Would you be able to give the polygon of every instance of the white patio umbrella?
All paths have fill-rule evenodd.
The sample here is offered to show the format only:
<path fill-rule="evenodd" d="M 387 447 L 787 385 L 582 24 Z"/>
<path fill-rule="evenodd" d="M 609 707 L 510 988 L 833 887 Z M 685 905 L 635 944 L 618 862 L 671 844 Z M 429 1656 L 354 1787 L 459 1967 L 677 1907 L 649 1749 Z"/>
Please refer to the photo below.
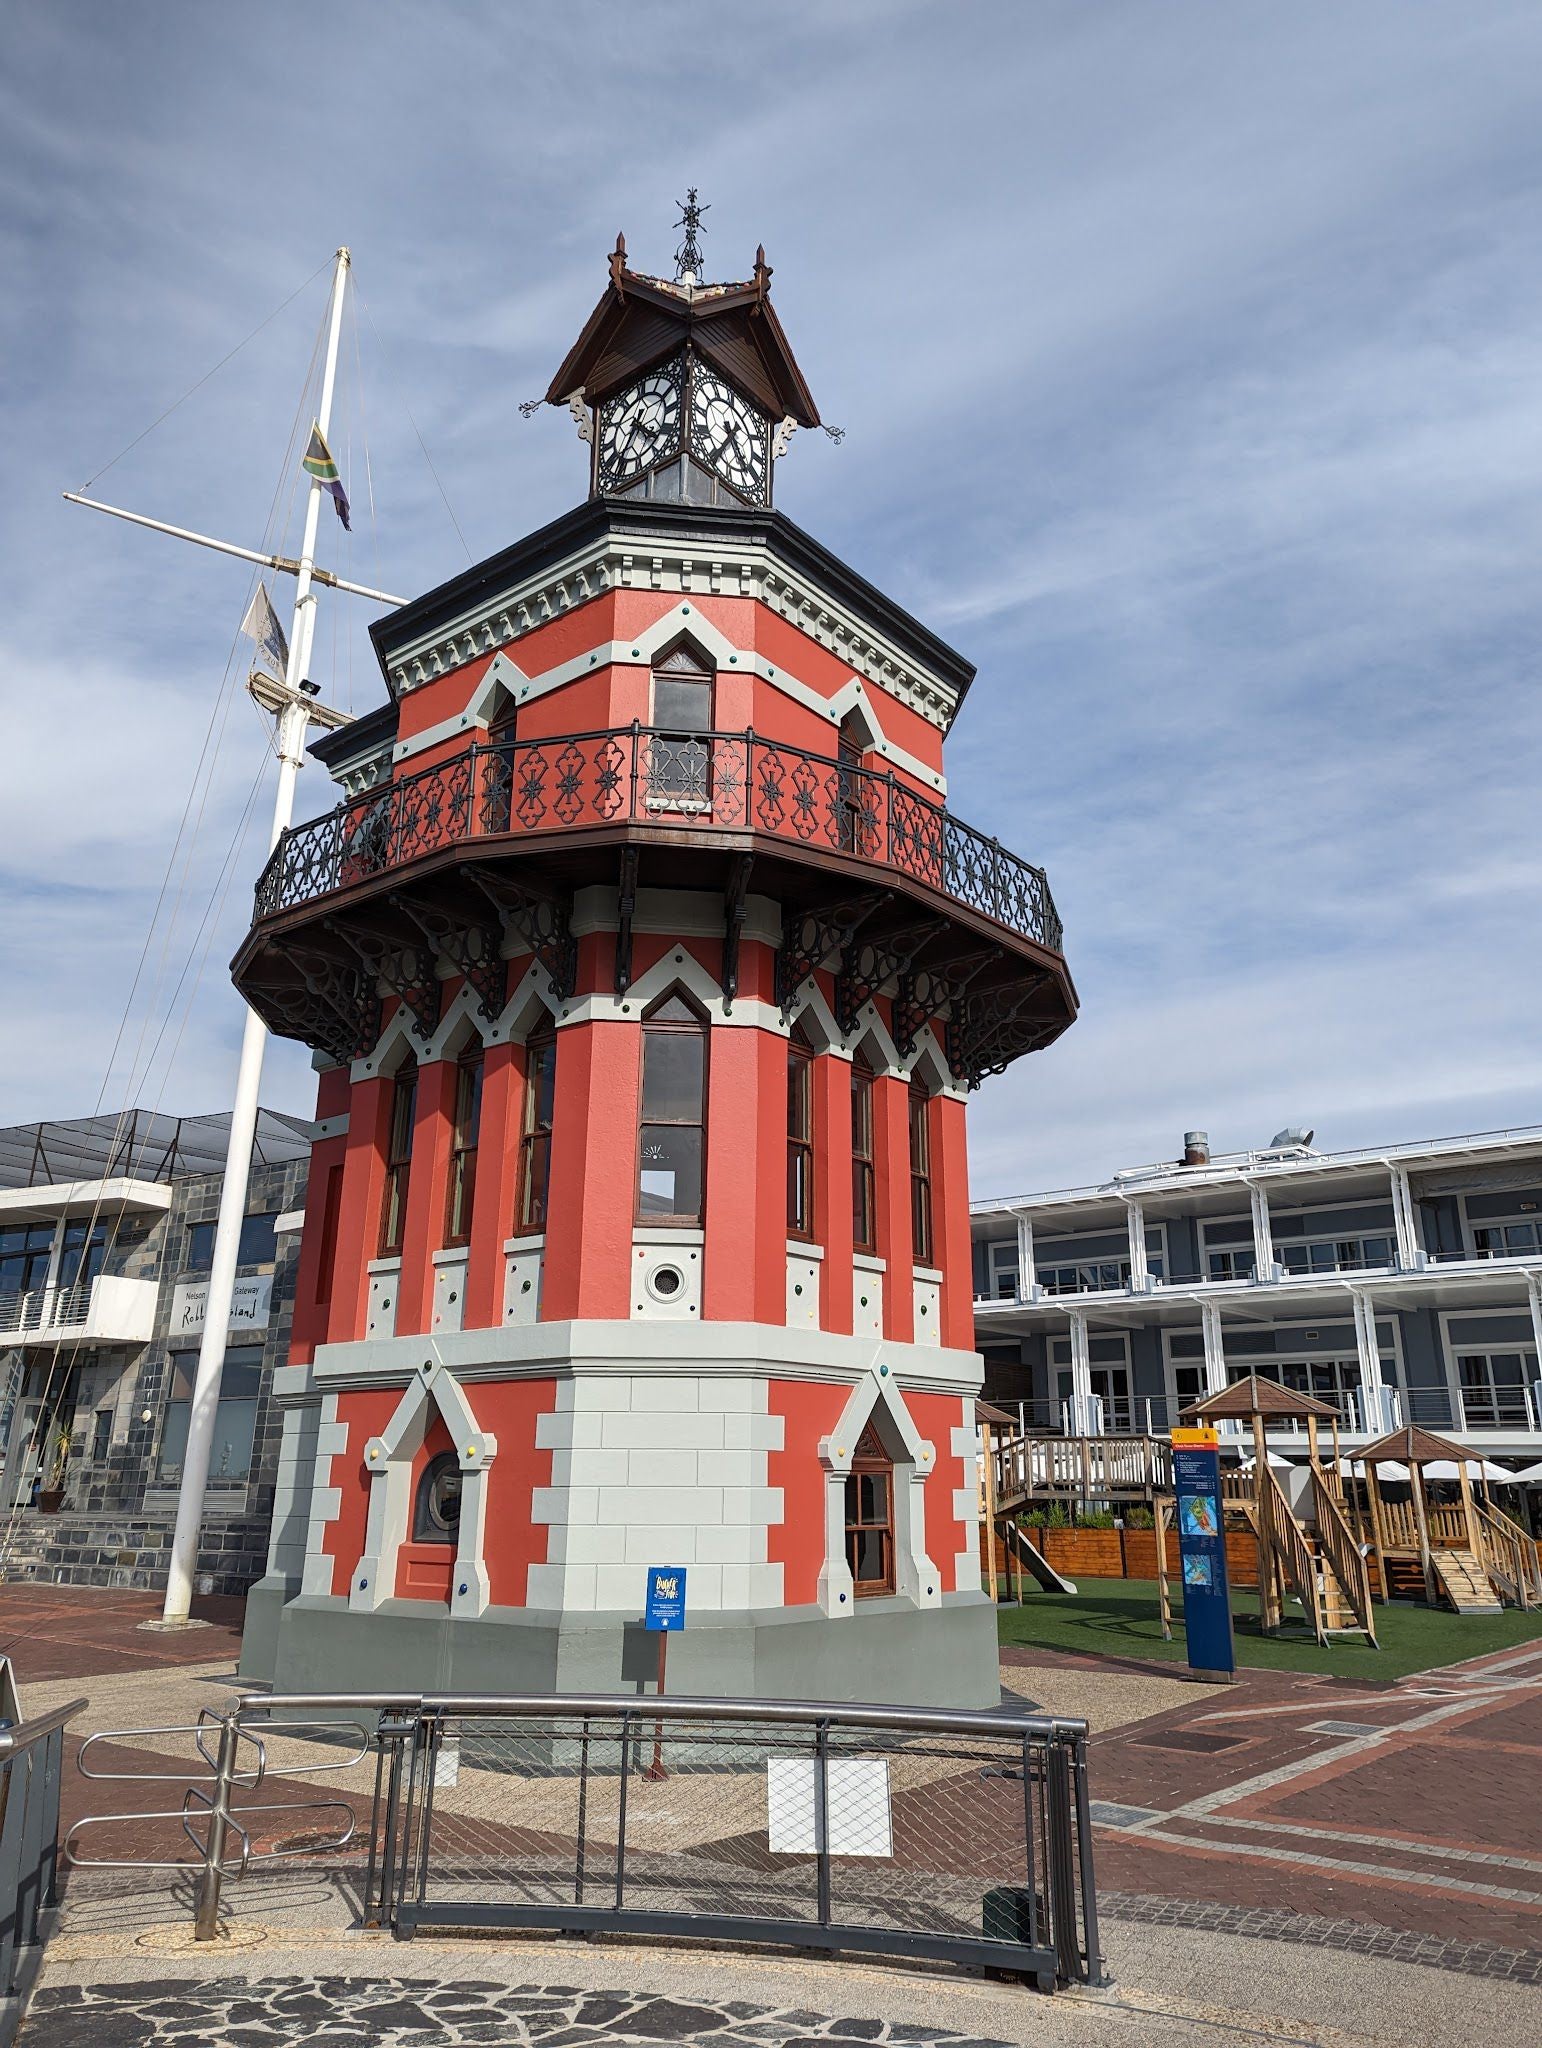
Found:
<path fill-rule="evenodd" d="M 1505 1469 L 1475 1453 L 1464 1461 L 1470 1470 L 1475 1466 L 1485 1480 L 1509 1483 L 1513 1476 Z M 1426 1465 L 1424 1469 L 1426 1479 L 1445 1480 L 1456 1480 L 1459 1476 L 1459 1469 L 1455 1460 L 1439 1460 Z"/>
<path fill-rule="evenodd" d="M 1396 1482 L 1407 1481 L 1410 1476 L 1409 1468 L 1398 1461 L 1390 1459 L 1378 1460 L 1376 1468 L 1380 1478 Z M 1364 1471 L 1364 1460 L 1351 1456 L 1340 1457 L 1339 1468 L 1341 1475 L 1351 1477 L 1362 1476 Z"/>
<path fill-rule="evenodd" d="M 1269 1467 L 1280 1469 L 1292 1469 L 1293 1461 L 1269 1449 L 1266 1453 L 1266 1462 Z M 1237 1469 L 1244 1472 L 1253 1470 L 1256 1462 L 1253 1457 L 1242 1459 Z"/>
<path fill-rule="evenodd" d="M 1522 1485 L 1542 1485 L 1542 1461 L 1537 1464 L 1506 1475 L 1508 1483 Z"/>

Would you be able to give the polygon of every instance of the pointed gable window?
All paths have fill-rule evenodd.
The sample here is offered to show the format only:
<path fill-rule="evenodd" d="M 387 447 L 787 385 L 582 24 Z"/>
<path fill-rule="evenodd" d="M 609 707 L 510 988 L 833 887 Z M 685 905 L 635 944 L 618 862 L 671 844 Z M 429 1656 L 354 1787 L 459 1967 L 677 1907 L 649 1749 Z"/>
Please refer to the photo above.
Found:
<path fill-rule="evenodd" d="M 704 809 L 711 803 L 711 785 L 714 673 L 706 657 L 688 640 L 679 644 L 655 664 L 652 674 L 651 733 L 646 743 L 646 789 L 649 808 Z"/>
<path fill-rule="evenodd" d="M 862 1431 L 845 1485 L 845 1514 L 847 1561 L 858 1598 L 894 1592 L 894 1539 L 893 1466 L 871 1422 Z"/>
<path fill-rule="evenodd" d="M 677 989 L 664 994 L 647 1012 L 642 1023 L 642 1067 L 636 1215 L 639 1221 L 699 1225 L 703 1220 L 704 1154 L 708 1032 L 707 1018 Z"/>

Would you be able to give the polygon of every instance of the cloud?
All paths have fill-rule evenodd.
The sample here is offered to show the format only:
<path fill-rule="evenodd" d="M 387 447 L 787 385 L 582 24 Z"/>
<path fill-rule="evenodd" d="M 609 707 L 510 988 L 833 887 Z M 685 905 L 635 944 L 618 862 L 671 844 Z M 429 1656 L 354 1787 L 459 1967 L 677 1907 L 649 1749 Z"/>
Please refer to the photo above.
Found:
<path fill-rule="evenodd" d="M 9 487 L 0 514 L 6 950 L 17 995 L 0 1020 L 6 1116 L 76 1114 L 94 1101 L 250 584 L 241 565 L 61 505 L 57 492 L 96 470 L 246 335 L 239 354 L 101 478 L 98 495 L 249 544 L 296 537 L 294 461 L 330 249 L 349 242 L 366 310 L 348 329 L 336 435 L 359 513 L 354 539 L 323 527 L 325 560 L 384 589 L 424 590 L 466 561 L 439 486 L 476 556 L 506 545 L 583 494 L 584 458 L 563 415 L 522 420 L 598 296 L 618 227 L 638 263 L 667 268 L 685 185 L 702 188 L 712 268 L 741 275 L 764 240 L 782 319 L 841 447 L 801 434 L 781 468 L 781 506 L 980 664 L 949 752 L 954 806 L 1050 869 L 1084 1012 L 1062 1043 L 989 1084 L 973 1122 L 980 1190 L 1084 1179 L 1173 1148 L 1189 1124 L 1244 1145 L 1301 1116 L 1330 1144 L 1536 1116 L 1537 561 L 1542 555 L 1542 279 L 1532 258 L 1542 151 L 1533 105 L 1542 23 L 1527 5 L 1422 12 L 1415 36 L 1401 4 L 1299 12 L 1011 0 L 729 9 L 694 0 L 637 8 L 274 4 L 261 19 L 165 0 L 151 30 L 108 9 L 25 10 L 13 21 L 0 97 L 0 246 Z M 170 1108 L 219 1102 L 240 1016 L 223 974 L 260 856 L 260 828 L 212 926 L 200 993 L 160 1042 Z M 184 954 L 260 763 L 261 732 L 237 696 L 204 808 Z M 336 702 L 364 709 L 382 694 L 361 605 L 325 599 L 313 670 Z M 308 1107 L 304 1057 L 275 1046 L 267 1098 Z M 313 90 L 294 90 L 293 48 L 306 48 Z M 301 811 L 331 797 L 310 768 Z"/>

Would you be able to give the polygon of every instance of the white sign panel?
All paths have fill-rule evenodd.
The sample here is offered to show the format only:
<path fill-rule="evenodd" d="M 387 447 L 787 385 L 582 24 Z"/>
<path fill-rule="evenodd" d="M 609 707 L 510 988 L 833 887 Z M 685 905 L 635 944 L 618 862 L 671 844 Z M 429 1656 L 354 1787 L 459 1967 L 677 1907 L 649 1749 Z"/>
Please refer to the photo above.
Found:
<path fill-rule="evenodd" d="M 888 1766 L 884 1759 L 831 1759 L 827 1766 L 826 1825 L 830 1855 L 887 1858 L 893 1855 Z M 819 1849 L 816 1798 L 818 1765 L 815 1759 L 773 1758 L 767 1762 L 768 1844 L 771 1854 L 817 1854 Z"/>
<path fill-rule="evenodd" d="M 269 1324 L 273 1275 L 249 1277 L 235 1280 L 228 1328 L 233 1332 L 266 1330 Z M 206 1325 L 209 1282 L 178 1283 L 173 1295 L 170 1340 L 201 1335 Z"/>

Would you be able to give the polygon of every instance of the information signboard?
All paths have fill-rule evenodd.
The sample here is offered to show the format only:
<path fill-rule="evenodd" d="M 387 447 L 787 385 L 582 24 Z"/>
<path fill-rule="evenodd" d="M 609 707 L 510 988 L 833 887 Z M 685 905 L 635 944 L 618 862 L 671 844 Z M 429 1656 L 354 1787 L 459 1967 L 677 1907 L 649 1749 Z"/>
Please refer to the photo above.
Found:
<path fill-rule="evenodd" d="M 1218 1440 L 1213 1429 L 1173 1430 L 1172 1451 L 1187 1655 L 1192 1670 L 1230 1678 L 1235 1667 L 1220 1482 Z"/>
<path fill-rule="evenodd" d="M 684 1624 L 686 1591 L 686 1569 L 677 1565 L 648 1568 L 644 1624 L 648 1631 L 678 1631 Z"/>

